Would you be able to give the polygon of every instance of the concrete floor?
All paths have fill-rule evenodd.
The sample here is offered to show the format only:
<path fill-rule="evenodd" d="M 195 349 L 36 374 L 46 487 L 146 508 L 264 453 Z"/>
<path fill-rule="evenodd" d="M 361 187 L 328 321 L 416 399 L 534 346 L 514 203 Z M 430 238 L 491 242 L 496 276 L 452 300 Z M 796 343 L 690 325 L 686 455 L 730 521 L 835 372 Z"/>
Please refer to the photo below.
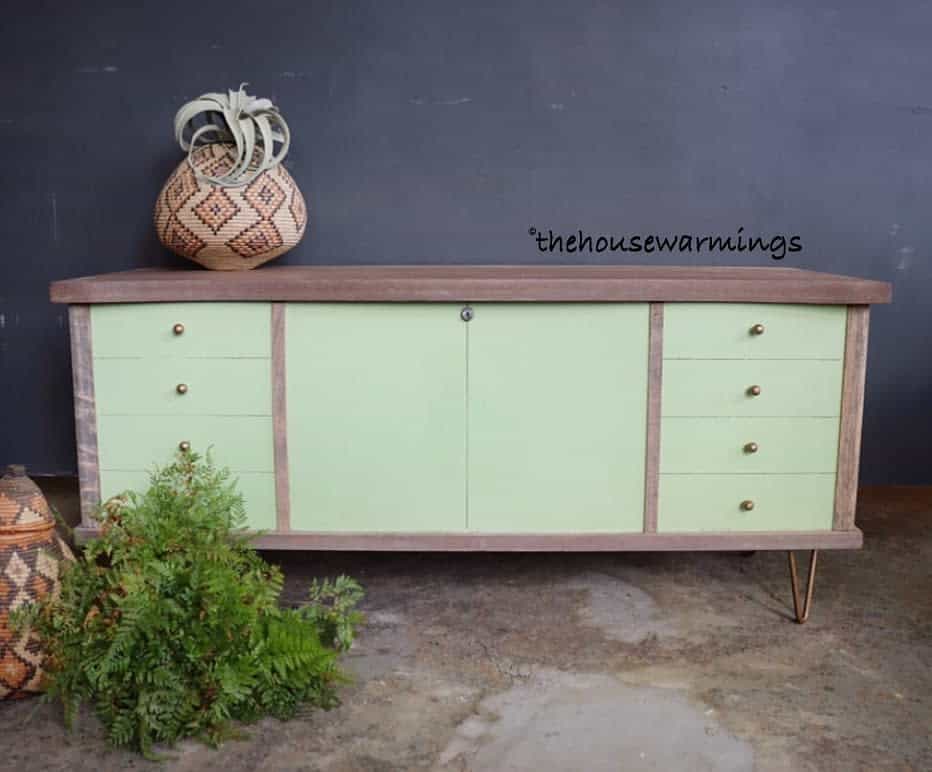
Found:
<path fill-rule="evenodd" d="M 723 553 L 663 554 L 267 554 L 287 572 L 286 600 L 299 602 L 311 577 L 350 572 L 365 583 L 367 624 L 345 663 L 357 678 L 344 692 L 342 706 L 283 724 L 270 719 L 250 728 L 250 738 L 213 751 L 191 741 L 176 749 L 170 770 L 633 770 L 932 770 L 932 489 L 887 488 L 863 491 L 859 523 L 866 534 L 864 551 L 821 553 L 812 620 L 803 627 L 792 622 L 785 553 L 758 553 L 749 557 Z M 33 700 L 0 704 L 0 770 L 85 770 L 146 768 L 149 764 L 133 754 L 108 749 L 91 714 L 71 736 L 64 731 L 58 707 L 42 706 Z M 74 516 L 74 493 L 71 481 L 50 481 L 45 487 L 62 512 Z"/>

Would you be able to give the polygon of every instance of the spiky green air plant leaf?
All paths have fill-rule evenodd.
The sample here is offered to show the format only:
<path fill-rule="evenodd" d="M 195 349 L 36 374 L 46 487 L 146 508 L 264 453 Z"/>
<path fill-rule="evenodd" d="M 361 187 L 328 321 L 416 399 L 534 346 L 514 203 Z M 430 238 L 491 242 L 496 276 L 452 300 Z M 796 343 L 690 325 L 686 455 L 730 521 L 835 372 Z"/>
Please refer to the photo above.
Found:
<path fill-rule="evenodd" d="M 246 94 L 244 82 L 237 91 L 230 90 L 226 93 L 207 93 L 181 107 L 175 115 L 175 135 L 182 149 L 188 153 L 188 161 L 198 178 L 223 187 L 237 187 L 248 184 L 260 174 L 281 162 L 289 150 L 290 134 L 287 124 L 277 108 L 267 99 L 260 99 Z M 214 142 L 229 143 L 235 147 L 235 162 L 232 168 L 223 175 L 215 177 L 207 175 L 195 168 L 191 155 L 200 144 L 208 144 Z M 203 114 L 206 121 L 202 126 L 194 127 L 194 119 Z M 190 138 L 184 137 L 189 126 L 191 130 Z M 281 144 L 276 154 L 274 146 L 276 142 Z"/>

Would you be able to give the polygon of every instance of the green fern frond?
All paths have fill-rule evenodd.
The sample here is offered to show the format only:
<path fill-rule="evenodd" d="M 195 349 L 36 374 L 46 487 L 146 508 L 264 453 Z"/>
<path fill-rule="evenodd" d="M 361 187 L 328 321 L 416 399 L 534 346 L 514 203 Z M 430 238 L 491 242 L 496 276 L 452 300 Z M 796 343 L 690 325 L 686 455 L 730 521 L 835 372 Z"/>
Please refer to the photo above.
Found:
<path fill-rule="evenodd" d="M 148 758 L 161 759 L 152 748 L 196 736 L 215 746 L 235 735 L 234 723 L 255 721 L 266 714 L 285 719 L 312 708 L 336 705 L 336 687 L 346 679 L 338 667 L 338 655 L 350 646 L 362 616 L 355 610 L 363 594 L 358 584 L 347 576 L 312 584 L 306 608 L 282 610 L 279 605 L 284 578 L 279 568 L 266 563 L 250 545 L 242 529 L 245 519 L 243 500 L 228 472 L 191 452 L 178 455 L 173 464 L 153 471 L 149 488 L 143 494 L 126 493 L 105 503 L 98 514 L 103 536 L 88 544 L 76 564 L 62 569 L 61 593 L 15 613 L 16 624 L 28 624 L 41 639 L 46 652 L 47 698 L 60 700 L 70 729 L 83 702 L 92 704 L 113 745 L 133 747 Z"/>

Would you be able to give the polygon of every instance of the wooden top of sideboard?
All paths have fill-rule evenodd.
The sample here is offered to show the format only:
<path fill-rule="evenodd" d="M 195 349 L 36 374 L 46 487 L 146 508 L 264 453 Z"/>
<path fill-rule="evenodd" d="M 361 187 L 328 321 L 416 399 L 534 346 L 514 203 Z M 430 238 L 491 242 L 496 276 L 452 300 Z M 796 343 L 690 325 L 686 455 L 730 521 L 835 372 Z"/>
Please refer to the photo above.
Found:
<path fill-rule="evenodd" d="M 740 302 L 842 304 L 890 303 L 892 292 L 890 283 L 783 267 L 711 267 L 554 265 L 462 266 L 404 266 L 272 266 L 250 271 L 219 272 L 196 269 L 142 269 L 53 282 L 50 287 L 51 302 L 77 304 L 147 302 L 216 301 L 419 302 L 533 301 L 591 302 Z"/>

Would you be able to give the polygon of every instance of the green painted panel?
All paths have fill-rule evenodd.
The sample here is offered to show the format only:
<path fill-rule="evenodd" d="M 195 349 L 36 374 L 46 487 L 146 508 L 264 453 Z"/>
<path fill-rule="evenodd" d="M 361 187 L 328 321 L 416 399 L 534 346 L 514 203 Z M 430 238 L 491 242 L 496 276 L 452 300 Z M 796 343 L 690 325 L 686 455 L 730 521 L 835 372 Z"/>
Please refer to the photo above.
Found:
<path fill-rule="evenodd" d="M 773 416 L 838 416 L 840 411 L 842 375 L 842 362 L 838 360 L 666 360 L 664 364 L 662 413 L 664 417 L 679 416 L 693 417 L 712 416 L 756 417 Z M 747 390 L 753 385 L 759 385 L 762 390 L 761 396 L 751 397 Z"/>
<path fill-rule="evenodd" d="M 169 462 L 177 451 L 180 442 L 187 441 L 196 452 L 203 454 L 212 446 L 212 458 L 218 466 L 249 472 L 274 472 L 272 418 L 267 416 L 146 416 L 102 415 L 98 421 L 99 460 L 101 468 L 115 470 L 131 470 L 150 467 L 153 463 L 164 464 Z"/>
<path fill-rule="evenodd" d="M 744 418 L 714 417 L 710 418 L 663 418 L 661 435 L 661 472 L 681 474 L 714 473 L 749 474 L 835 473 L 839 435 L 839 418 Z M 745 452 L 745 446 L 753 442 L 759 447 L 756 453 Z"/>
<path fill-rule="evenodd" d="M 480 532 L 637 532 L 643 529 L 648 336 L 648 306 L 644 304 L 570 304 L 483 304 L 475 306 L 475 318 L 468 324 L 469 368 L 468 471 L 469 485 L 469 529 Z"/>
<path fill-rule="evenodd" d="M 833 522 L 835 475 L 661 475 L 659 497 L 658 532 L 778 531 L 802 531 L 831 530 Z M 752 500 L 755 505 L 751 512 L 743 511 L 740 505 L 743 500 Z"/>
<path fill-rule="evenodd" d="M 236 478 L 238 491 L 243 495 L 248 527 L 254 530 L 273 530 L 276 524 L 275 483 L 274 475 L 267 473 L 238 473 L 234 472 L 231 479 Z M 116 471 L 100 470 L 101 494 L 103 500 L 126 490 L 142 492 L 148 487 L 150 476 L 148 471 Z"/>
<path fill-rule="evenodd" d="M 466 387 L 465 324 L 459 319 L 460 305 L 438 304 L 289 304 L 286 311 L 286 354 L 287 410 L 292 526 L 295 530 L 350 531 L 462 531 L 465 526 L 465 429 Z"/>
<path fill-rule="evenodd" d="M 264 359 L 104 359 L 94 360 L 95 392 L 98 415 L 271 415 L 271 361 Z M 182 383 L 188 386 L 187 394 L 179 394 L 175 388 Z"/>
<path fill-rule="evenodd" d="M 95 357 L 270 357 L 270 303 L 235 303 L 205 302 L 201 303 L 105 304 L 92 306 L 93 353 Z M 176 323 L 184 324 L 184 333 L 175 336 L 173 328 Z"/>
<path fill-rule="evenodd" d="M 664 358 L 785 359 L 842 359 L 844 354 L 847 311 L 845 306 L 757 304 L 667 303 L 664 314 Z M 766 330 L 760 335 L 750 334 L 750 328 L 757 324 L 763 324 Z"/>
<path fill-rule="evenodd" d="M 831 531 L 835 502 L 835 475 L 820 475 L 661 475 L 659 509 L 657 517 L 657 530 L 662 533 L 706 531 Z M 746 513 L 741 507 L 741 501 L 754 501 L 754 509 Z"/>

